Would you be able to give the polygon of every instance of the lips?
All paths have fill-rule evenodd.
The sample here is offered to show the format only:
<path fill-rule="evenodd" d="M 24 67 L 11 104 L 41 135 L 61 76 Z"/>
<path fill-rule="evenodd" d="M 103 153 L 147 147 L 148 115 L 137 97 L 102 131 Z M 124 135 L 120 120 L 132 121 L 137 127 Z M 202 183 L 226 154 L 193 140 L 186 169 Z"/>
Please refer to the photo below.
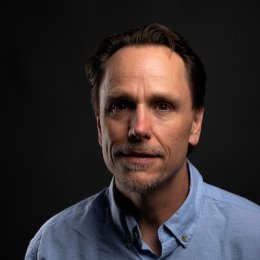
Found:
<path fill-rule="evenodd" d="M 145 164 L 154 162 L 154 161 L 158 159 L 162 159 L 165 157 L 165 153 L 163 149 L 160 147 L 153 146 L 149 146 L 144 144 L 115 144 L 113 147 L 112 153 L 114 157 L 120 159 L 124 160 L 128 162 Z"/>
<path fill-rule="evenodd" d="M 154 163 L 159 159 L 163 158 L 162 157 L 161 155 L 157 153 L 144 151 L 140 150 L 136 151 L 137 150 L 125 150 L 117 153 L 117 155 L 116 155 L 119 160 L 123 160 L 124 162 L 128 164 L 129 163 L 133 165 L 150 165 Z"/>
<path fill-rule="evenodd" d="M 129 157 L 144 158 L 153 158 L 160 157 L 156 154 L 150 153 L 139 151 L 131 151 L 127 152 L 123 151 L 125 152 L 120 152 L 116 155 L 123 157 Z"/>
<path fill-rule="evenodd" d="M 122 160 L 123 164 L 129 165 L 127 166 L 128 168 L 130 164 L 132 168 L 133 165 L 146 166 L 151 165 L 157 161 L 158 160 L 158 156 L 155 154 L 145 152 L 135 151 L 124 152 L 126 151 L 123 152 L 119 152 L 117 155 L 117 159 Z"/>

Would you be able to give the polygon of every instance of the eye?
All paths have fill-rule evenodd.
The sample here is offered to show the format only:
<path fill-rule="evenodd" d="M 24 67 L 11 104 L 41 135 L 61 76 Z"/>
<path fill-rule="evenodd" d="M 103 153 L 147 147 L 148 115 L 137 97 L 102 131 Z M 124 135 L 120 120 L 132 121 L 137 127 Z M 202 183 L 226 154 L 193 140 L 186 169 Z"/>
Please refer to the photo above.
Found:
<path fill-rule="evenodd" d="M 114 104 L 112 104 L 111 109 L 114 110 L 123 110 L 127 108 L 127 106 L 126 102 L 118 102 Z"/>
<path fill-rule="evenodd" d="M 129 102 L 125 101 L 119 101 L 117 102 L 116 102 L 110 105 L 109 110 L 111 112 L 118 112 L 123 111 L 130 108 L 131 106 Z"/>
<path fill-rule="evenodd" d="M 161 110 L 159 111 L 164 111 L 172 109 L 172 105 L 166 102 L 160 102 L 156 104 L 156 109 Z"/>

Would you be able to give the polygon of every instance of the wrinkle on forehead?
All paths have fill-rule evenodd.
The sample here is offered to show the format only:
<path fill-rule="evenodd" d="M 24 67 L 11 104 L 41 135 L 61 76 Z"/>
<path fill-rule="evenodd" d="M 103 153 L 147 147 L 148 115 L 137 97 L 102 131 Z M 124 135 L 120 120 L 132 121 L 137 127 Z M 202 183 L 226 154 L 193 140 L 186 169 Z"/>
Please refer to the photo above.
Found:
<path fill-rule="evenodd" d="M 177 54 L 167 47 L 158 45 L 153 46 L 147 45 L 149 46 L 132 46 L 124 47 L 113 54 L 110 58 L 107 63 L 104 77 L 103 82 L 108 80 L 110 84 L 118 84 L 122 80 L 127 80 L 128 78 L 135 79 L 141 79 L 146 77 L 150 77 L 158 80 L 163 77 L 172 78 L 177 75 L 186 79 L 187 81 L 185 65 L 181 57 Z"/>

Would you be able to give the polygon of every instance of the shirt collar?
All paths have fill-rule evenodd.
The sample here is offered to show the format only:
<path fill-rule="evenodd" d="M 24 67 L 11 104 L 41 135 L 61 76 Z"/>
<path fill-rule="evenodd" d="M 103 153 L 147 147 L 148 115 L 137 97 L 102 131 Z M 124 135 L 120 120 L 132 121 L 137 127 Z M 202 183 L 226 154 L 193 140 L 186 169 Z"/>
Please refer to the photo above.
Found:
<path fill-rule="evenodd" d="M 203 181 L 201 176 L 197 169 L 188 161 L 189 172 L 190 176 L 190 182 L 189 193 L 186 199 L 179 209 L 163 224 L 179 241 L 182 245 L 186 247 L 188 243 L 191 239 L 193 235 L 199 215 L 199 211 L 200 209 L 203 190 Z"/>
<path fill-rule="evenodd" d="M 191 239 L 193 235 L 199 215 L 199 212 L 203 190 L 203 181 L 201 176 L 197 169 L 188 161 L 188 166 L 190 177 L 190 182 L 189 193 L 186 199 L 182 205 L 163 225 L 172 235 L 176 237 L 179 242 L 185 247 Z M 115 181 L 114 177 L 113 177 L 109 187 L 108 195 L 110 204 L 110 208 L 112 217 L 114 223 L 118 229 L 127 240 L 131 236 L 133 229 L 136 228 L 136 223 L 133 217 L 129 216 L 125 216 L 123 212 L 116 204 L 114 194 Z"/>

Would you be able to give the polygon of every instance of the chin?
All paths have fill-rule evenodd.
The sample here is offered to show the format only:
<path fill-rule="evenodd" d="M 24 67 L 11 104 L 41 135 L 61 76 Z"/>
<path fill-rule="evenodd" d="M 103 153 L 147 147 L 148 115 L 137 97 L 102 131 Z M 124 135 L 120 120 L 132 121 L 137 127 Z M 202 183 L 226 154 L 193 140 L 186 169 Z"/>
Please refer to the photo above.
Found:
<path fill-rule="evenodd" d="M 150 176 L 153 174 L 147 172 L 135 170 L 136 171 L 132 171 L 125 173 L 121 173 L 115 174 L 115 177 L 118 182 L 125 190 L 129 192 L 133 192 L 141 194 L 145 194 L 150 193 L 157 189 L 160 183 L 159 179 L 154 176 Z"/>

